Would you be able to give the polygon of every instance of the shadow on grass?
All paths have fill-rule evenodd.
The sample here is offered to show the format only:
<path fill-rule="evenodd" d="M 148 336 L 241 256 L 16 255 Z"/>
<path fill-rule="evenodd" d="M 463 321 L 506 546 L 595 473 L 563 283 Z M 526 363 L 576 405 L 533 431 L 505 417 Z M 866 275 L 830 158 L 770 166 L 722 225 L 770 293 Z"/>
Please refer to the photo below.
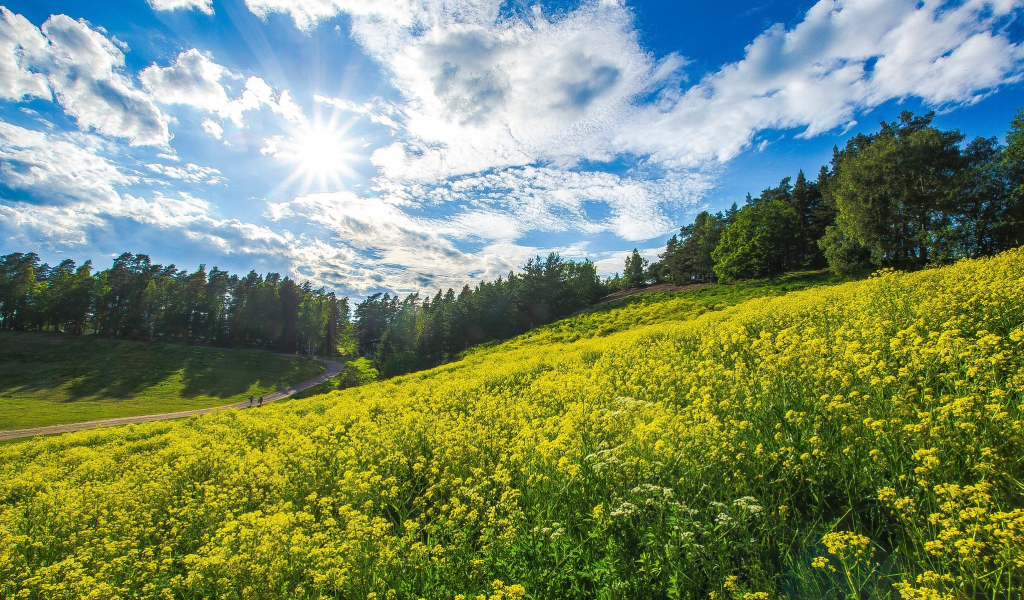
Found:
<path fill-rule="evenodd" d="M 88 398 L 127 399 L 160 387 L 159 394 L 190 398 L 201 396 L 228 398 L 245 393 L 254 386 L 267 389 L 297 382 L 307 374 L 313 377 L 318 370 L 311 365 L 269 353 L 250 351 L 238 351 L 155 343 L 109 340 L 88 336 L 84 337 L 42 333 L 0 332 L 0 394 L 20 394 L 43 395 L 51 391 L 68 402 Z"/>

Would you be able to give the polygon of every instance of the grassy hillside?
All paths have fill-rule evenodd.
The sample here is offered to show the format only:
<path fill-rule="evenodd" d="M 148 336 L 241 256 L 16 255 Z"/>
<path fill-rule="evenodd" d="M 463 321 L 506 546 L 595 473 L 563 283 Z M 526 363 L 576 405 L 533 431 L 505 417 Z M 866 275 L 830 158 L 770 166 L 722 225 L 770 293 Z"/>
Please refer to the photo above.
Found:
<path fill-rule="evenodd" d="M 1024 251 L 909 275 L 885 273 L 870 280 L 752 299 L 730 307 L 689 297 L 652 299 L 564 322 L 430 371 L 256 411 L 230 411 L 187 420 L 73 434 L 0 447 L 0 597 L 75 598 L 91 592 L 95 597 L 441 599 L 680 598 L 760 600 L 775 598 L 1018 598 L 1024 590 L 1024 370 Z"/>
<path fill-rule="evenodd" d="M 91 337 L 0 331 L 0 429 L 17 429 L 100 419 L 186 410 L 222 405 L 243 400 L 250 394 L 264 394 L 314 376 L 324 370 L 322 365 L 267 353 L 110 340 Z"/>

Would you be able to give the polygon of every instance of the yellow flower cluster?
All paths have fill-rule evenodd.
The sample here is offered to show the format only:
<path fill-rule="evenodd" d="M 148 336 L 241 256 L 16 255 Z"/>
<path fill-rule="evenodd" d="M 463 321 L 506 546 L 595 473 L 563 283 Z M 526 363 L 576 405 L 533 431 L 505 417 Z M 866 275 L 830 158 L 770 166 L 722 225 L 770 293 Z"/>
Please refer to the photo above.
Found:
<path fill-rule="evenodd" d="M 0 446 L 0 598 L 427 598 L 721 598 L 820 597 L 842 588 L 849 597 L 927 598 L 1020 597 L 1024 591 L 1024 462 L 1024 252 L 1015 252 L 912 274 L 884 272 L 864 281 L 713 307 L 680 297 L 575 318 L 430 371 L 254 411 L 225 411 L 185 420 L 103 429 Z"/>

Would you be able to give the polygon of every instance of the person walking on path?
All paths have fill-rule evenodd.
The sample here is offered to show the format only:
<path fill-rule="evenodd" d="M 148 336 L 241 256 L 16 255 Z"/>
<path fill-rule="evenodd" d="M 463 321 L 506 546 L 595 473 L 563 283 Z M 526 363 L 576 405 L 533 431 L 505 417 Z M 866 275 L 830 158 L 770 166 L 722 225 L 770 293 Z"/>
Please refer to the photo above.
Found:
<path fill-rule="evenodd" d="M 252 407 L 253 405 L 254 397 L 251 393 L 248 398 L 249 407 Z"/>
<path fill-rule="evenodd" d="M 261 395 L 258 400 L 258 406 L 261 407 L 263 403 L 264 397 Z"/>

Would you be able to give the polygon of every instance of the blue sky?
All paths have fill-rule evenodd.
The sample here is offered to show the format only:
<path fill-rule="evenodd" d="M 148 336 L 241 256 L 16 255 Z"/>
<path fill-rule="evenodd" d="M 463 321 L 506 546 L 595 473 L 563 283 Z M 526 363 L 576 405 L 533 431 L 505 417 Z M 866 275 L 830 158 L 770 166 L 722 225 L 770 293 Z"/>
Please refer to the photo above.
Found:
<path fill-rule="evenodd" d="M 803 169 L 812 177 L 849 135 L 873 130 L 905 109 L 938 111 L 937 124 L 975 136 L 1002 136 L 1022 98 L 1024 0 L 777 0 L 768 2 L 412 0 L 29 0 L 7 3 L 0 13 L 0 252 L 35 251 L 48 261 L 93 259 L 102 268 L 121 251 L 145 252 L 159 262 L 193 270 L 200 263 L 240 273 L 278 271 L 357 298 L 382 289 L 406 294 L 498 277 L 536 255 L 558 250 L 565 258 L 592 258 L 604 274 L 620 270 L 624 254 L 636 246 L 653 259 L 668 237 L 703 208 L 718 210 Z"/>

